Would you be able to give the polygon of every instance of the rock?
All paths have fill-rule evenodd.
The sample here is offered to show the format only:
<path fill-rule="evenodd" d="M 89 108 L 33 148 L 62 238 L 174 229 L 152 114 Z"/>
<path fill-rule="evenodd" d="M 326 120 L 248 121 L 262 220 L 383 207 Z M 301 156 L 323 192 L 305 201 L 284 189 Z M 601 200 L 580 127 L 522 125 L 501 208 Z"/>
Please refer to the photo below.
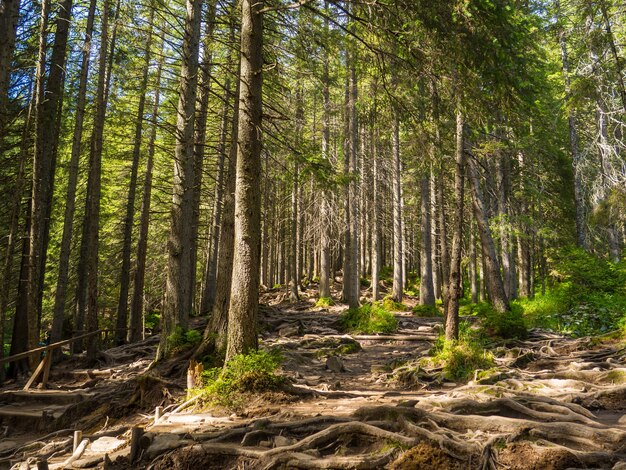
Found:
<path fill-rule="evenodd" d="M 89 450 L 90 453 L 111 453 L 117 450 L 126 444 L 125 440 L 121 440 L 114 437 L 101 437 L 93 442 L 90 447 Z"/>
<path fill-rule="evenodd" d="M 165 433 L 156 435 L 146 452 L 146 458 L 151 460 L 165 452 L 176 449 L 185 445 L 195 443 L 191 440 L 184 440 L 175 434 Z"/>
<path fill-rule="evenodd" d="M 274 447 L 283 447 L 291 445 L 296 442 L 294 439 L 291 439 L 284 436 L 278 436 L 274 437 Z"/>
<path fill-rule="evenodd" d="M 278 335 L 281 337 L 288 337 L 297 336 L 300 334 L 300 330 L 299 326 L 288 326 L 282 328 L 278 331 Z"/>
<path fill-rule="evenodd" d="M 343 372 L 345 371 L 345 367 L 342 361 L 336 356 L 329 356 L 326 361 L 326 369 L 330 370 L 331 372 L 338 373 Z"/>
<path fill-rule="evenodd" d="M 626 461 L 622 461 L 617 463 L 612 467 L 612 470 L 626 470 Z"/>

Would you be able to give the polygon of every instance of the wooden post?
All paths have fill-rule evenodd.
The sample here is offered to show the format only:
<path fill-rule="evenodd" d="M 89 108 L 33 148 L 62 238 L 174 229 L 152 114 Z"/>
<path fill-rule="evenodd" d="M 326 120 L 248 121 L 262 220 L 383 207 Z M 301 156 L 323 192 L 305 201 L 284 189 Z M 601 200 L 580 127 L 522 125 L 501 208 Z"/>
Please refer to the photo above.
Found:
<path fill-rule="evenodd" d="M 83 434 L 82 431 L 79 430 L 74 432 L 73 443 L 73 452 L 75 452 L 80 443 L 81 443 Z"/>
<path fill-rule="evenodd" d="M 49 355 L 46 355 L 41 361 L 34 372 L 31 376 L 26 384 L 23 389 L 25 391 L 29 390 L 30 388 L 37 378 L 41 373 L 46 366 L 49 361 Z"/>
<path fill-rule="evenodd" d="M 157 424 L 159 420 L 162 416 L 163 412 L 163 407 L 161 406 L 157 406 L 155 410 L 155 419 L 154 424 Z"/>
<path fill-rule="evenodd" d="M 137 460 L 141 446 L 140 445 L 141 438 L 144 433 L 144 429 L 140 427 L 133 427 L 131 430 L 130 453 L 129 458 L 129 462 L 132 464 Z"/>

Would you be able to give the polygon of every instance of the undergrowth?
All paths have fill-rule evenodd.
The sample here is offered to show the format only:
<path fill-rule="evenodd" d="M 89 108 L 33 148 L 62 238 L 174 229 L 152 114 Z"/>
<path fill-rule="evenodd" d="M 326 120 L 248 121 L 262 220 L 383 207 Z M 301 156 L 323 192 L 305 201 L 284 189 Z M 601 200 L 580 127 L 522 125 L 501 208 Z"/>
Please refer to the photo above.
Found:
<path fill-rule="evenodd" d="M 334 300 L 330 297 L 320 297 L 314 306 L 319 307 L 323 307 L 321 308 L 329 307 L 335 305 Z"/>
<path fill-rule="evenodd" d="M 418 317 L 436 317 L 442 315 L 440 311 L 437 306 L 431 305 L 415 305 L 412 310 L 413 314 Z"/>
<path fill-rule="evenodd" d="M 462 321 L 459 327 L 459 339 L 452 342 L 446 342 L 443 333 L 438 339 L 430 352 L 431 357 L 425 359 L 423 364 L 433 367 L 442 367 L 444 377 L 449 380 L 456 381 L 464 381 L 473 377 L 475 371 L 488 369 L 495 366 L 494 356 L 486 348 L 486 338 L 480 330 L 472 328 L 470 324 Z"/>
<path fill-rule="evenodd" d="M 237 355 L 222 368 L 213 368 L 206 370 L 202 373 L 203 383 L 203 388 L 199 391 L 210 404 L 224 407 L 230 410 L 236 410 L 241 409 L 247 400 L 246 394 L 278 390 L 286 382 L 286 378 L 276 373 L 282 361 L 282 357 L 279 351 L 275 350 L 269 351 L 260 350 L 243 355 Z"/>
<path fill-rule="evenodd" d="M 178 326 L 171 335 L 167 337 L 168 350 L 172 356 L 180 352 L 194 347 L 200 344 L 202 340 L 202 334 L 197 330 L 192 329 L 188 330 Z"/>
<path fill-rule="evenodd" d="M 340 317 L 340 325 L 347 331 L 359 334 L 390 333 L 396 331 L 398 325 L 395 316 L 390 312 L 377 303 L 371 304 L 367 303 L 359 307 L 346 310 Z"/>

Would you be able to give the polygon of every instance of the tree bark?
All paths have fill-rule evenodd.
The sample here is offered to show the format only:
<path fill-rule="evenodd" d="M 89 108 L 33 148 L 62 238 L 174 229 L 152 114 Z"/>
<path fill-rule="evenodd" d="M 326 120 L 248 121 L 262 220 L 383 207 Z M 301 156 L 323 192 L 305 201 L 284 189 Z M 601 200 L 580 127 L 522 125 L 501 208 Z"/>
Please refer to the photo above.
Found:
<path fill-rule="evenodd" d="M 401 168 L 399 142 L 399 119 L 397 115 L 397 110 L 392 109 L 392 157 L 393 171 L 392 175 L 393 197 L 393 225 L 394 229 L 393 246 L 393 255 L 394 263 L 392 296 L 395 302 L 402 302 L 403 296 L 403 244 L 402 209 L 401 208 Z"/>
<path fill-rule="evenodd" d="M 195 260 L 194 249 L 195 242 L 193 225 L 195 206 L 196 162 L 194 145 L 195 113 L 198 82 L 200 29 L 201 23 L 202 0 L 187 0 L 186 7 L 185 32 L 183 42 L 177 115 L 173 194 L 170 234 L 168 240 L 168 262 L 165 301 L 161 318 L 162 333 L 156 359 L 160 360 L 169 354 L 168 337 L 179 327 L 186 329 L 193 309 Z"/>
<path fill-rule="evenodd" d="M 4 0 L 0 5 L 0 149 L 5 135 L 5 125 L 9 116 L 9 96 L 8 92 L 10 83 L 11 67 L 15 46 L 17 26 L 19 18 L 19 12 L 21 0 Z"/>
<path fill-rule="evenodd" d="M 435 301 L 432 273 L 432 254 L 431 231 L 430 202 L 430 184 L 428 176 L 423 176 L 420 180 L 421 208 L 421 255 L 420 253 L 421 265 L 420 296 L 420 305 L 426 305 L 435 306 Z"/>
<path fill-rule="evenodd" d="M 158 126 L 158 119 L 161 91 L 161 77 L 163 65 L 163 42 L 161 38 L 161 52 L 156 72 L 154 98 L 150 123 L 151 129 L 147 149 L 147 155 L 142 194 L 142 202 L 140 216 L 140 225 L 137 245 L 136 266 L 134 274 L 134 282 L 129 321 L 128 342 L 135 342 L 141 340 L 143 335 L 142 323 L 144 306 L 144 290 L 150 216 L 154 159 Z"/>
<path fill-rule="evenodd" d="M 263 17 L 263 1 L 242 0 L 241 59 L 237 164 L 235 192 L 235 235 L 232 282 L 229 311 L 228 342 L 226 352 L 226 361 L 257 348 L 257 326 L 259 283 L 260 241 L 261 121 L 262 117 Z"/>
<path fill-rule="evenodd" d="M 486 288 L 491 302 L 497 312 L 503 313 L 509 310 L 509 305 L 500 271 L 500 268 L 494 243 L 486 214 L 486 210 L 477 170 L 476 163 L 470 158 L 467 165 L 473 200 L 474 212 L 481 241 L 485 273 Z"/>
<path fill-rule="evenodd" d="M 464 118 L 461 111 L 457 111 L 456 126 L 456 152 L 455 159 L 456 163 L 455 174 L 455 216 L 450 268 L 449 286 L 447 292 L 447 296 L 445 322 L 445 337 L 446 341 L 452 341 L 458 339 L 459 317 L 459 308 L 460 300 L 463 295 L 463 290 L 461 280 L 461 264 L 463 229 L 464 193 L 464 175 L 465 159 L 464 136 Z"/>
<path fill-rule="evenodd" d="M 581 170 L 580 165 L 580 155 L 578 145 L 578 135 L 574 110 L 568 104 L 572 97 L 567 44 L 567 39 L 565 31 L 561 30 L 559 36 L 559 42 L 561 50 L 562 66 L 565 84 L 565 103 L 568 108 L 568 117 L 570 148 L 574 178 L 575 217 L 576 229 L 576 241 L 578 246 L 586 250 L 588 249 L 585 221 L 585 205 Z M 559 0 L 555 0 L 555 4 L 557 12 L 557 20 L 561 20 L 560 4 Z"/>
<path fill-rule="evenodd" d="M 90 0 L 85 35 L 82 51 L 79 78 L 79 85 L 76 100 L 76 111 L 69 168 L 67 194 L 66 192 L 63 230 L 58 265 L 58 274 L 56 287 L 51 336 L 51 342 L 56 342 L 62 340 L 62 330 L 65 314 L 72 236 L 74 228 L 74 220 L 80 156 L 84 125 L 91 46 L 96 6 L 96 0 Z"/>
<path fill-rule="evenodd" d="M 121 267 L 119 284 L 120 288 L 117 311 L 116 332 L 116 342 L 119 346 L 124 343 L 128 334 L 127 328 L 128 314 L 128 301 L 130 285 L 130 278 L 132 239 L 132 235 L 135 216 L 135 203 L 137 188 L 137 182 L 145 108 L 146 95 L 151 57 L 152 35 L 154 16 L 154 8 L 150 8 L 148 31 L 145 45 L 143 70 L 139 88 L 139 99 L 135 124 L 134 142 L 131 163 L 131 171 L 123 229 L 122 266 Z"/>

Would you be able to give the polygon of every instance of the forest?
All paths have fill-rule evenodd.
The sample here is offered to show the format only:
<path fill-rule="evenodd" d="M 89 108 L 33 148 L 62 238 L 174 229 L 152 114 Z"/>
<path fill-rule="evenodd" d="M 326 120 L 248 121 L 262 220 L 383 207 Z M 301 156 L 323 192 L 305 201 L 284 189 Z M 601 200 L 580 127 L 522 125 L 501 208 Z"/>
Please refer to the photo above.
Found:
<path fill-rule="evenodd" d="M 618 0 L 0 0 L 0 199 L 0 430 L 0 468 L 215 469 L 547 469 L 588 468 L 626 469 L 626 19 L 626 5 Z"/>

